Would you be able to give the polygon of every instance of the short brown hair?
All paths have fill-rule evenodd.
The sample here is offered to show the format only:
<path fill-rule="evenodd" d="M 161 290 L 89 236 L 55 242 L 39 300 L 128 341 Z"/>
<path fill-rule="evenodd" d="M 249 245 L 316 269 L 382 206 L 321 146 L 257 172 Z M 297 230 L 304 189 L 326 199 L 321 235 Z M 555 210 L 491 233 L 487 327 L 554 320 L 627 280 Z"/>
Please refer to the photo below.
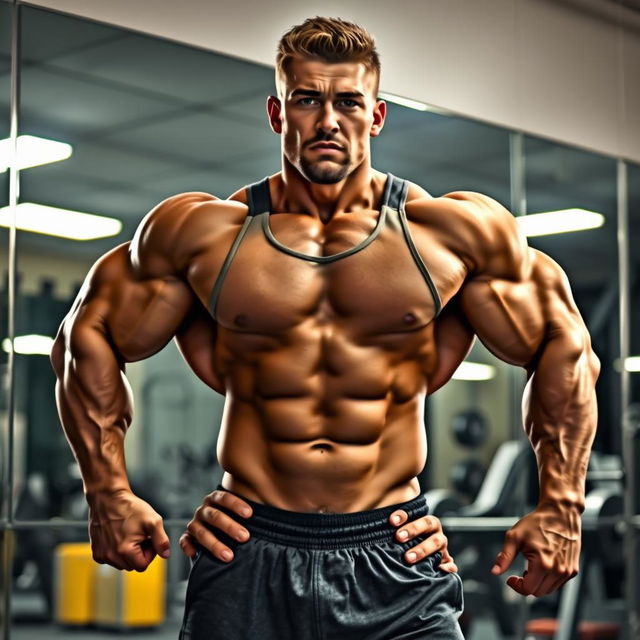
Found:
<path fill-rule="evenodd" d="M 362 26 L 336 18 L 316 16 L 305 20 L 302 24 L 294 26 L 282 36 L 278 44 L 276 60 L 276 83 L 280 75 L 285 73 L 289 60 L 293 57 L 320 59 L 329 63 L 350 62 L 362 62 L 367 70 L 376 74 L 375 97 L 377 97 L 380 78 L 380 62 L 374 39 Z"/>

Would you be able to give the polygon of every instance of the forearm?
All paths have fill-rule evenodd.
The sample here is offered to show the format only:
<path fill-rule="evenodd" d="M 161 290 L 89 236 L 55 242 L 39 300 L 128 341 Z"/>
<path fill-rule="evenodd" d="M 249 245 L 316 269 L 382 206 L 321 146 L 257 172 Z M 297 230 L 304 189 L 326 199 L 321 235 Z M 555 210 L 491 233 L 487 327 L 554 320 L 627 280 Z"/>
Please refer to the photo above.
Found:
<path fill-rule="evenodd" d="M 98 493 L 110 493 L 123 489 L 130 490 L 125 464 L 124 449 L 124 437 L 132 418 L 132 402 L 130 389 L 111 346 L 102 332 L 94 327 L 74 327 L 65 338 L 63 331 L 52 354 L 52 360 L 57 377 L 56 398 L 60 418 L 64 432 L 79 465 L 83 480 L 85 494 L 89 499 Z"/>
<path fill-rule="evenodd" d="M 576 339 L 576 335 L 565 332 L 550 339 L 546 344 L 535 369 L 526 386 L 523 398 L 524 428 L 531 442 L 537 461 L 540 487 L 539 504 L 553 505 L 559 508 L 577 510 L 580 514 L 584 510 L 585 496 L 585 480 L 589 457 L 597 425 L 597 408 L 595 385 L 600 369 L 599 361 L 591 349 L 589 337 L 585 335 L 583 340 Z"/>

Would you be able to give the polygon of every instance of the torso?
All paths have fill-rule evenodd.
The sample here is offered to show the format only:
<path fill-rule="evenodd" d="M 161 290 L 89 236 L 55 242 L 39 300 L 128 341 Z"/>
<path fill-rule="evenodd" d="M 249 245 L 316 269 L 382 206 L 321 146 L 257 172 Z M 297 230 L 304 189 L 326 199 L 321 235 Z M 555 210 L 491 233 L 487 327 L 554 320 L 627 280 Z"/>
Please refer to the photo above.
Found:
<path fill-rule="evenodd" d="M 348 512 L 371 509 L 408 500 L 420 494 L 417 477 L 426 462 L 427 446 L 423 421 L 427 374 L 434 368 L 433 322 L 436 305 L 400 234 L 382 233 L 362 250 L 330 263 L 310 262 L 276 250 L 259 232 L 246 235 L 226 274 L 216 308 L 217 332 L 214 367 L 225 387 L 226 403 L 216 454 L 225 472 L 222 485 L 252 500 L 295 511 Z M 344 251 L 362 242 L 374 228 L 381 211 L 373 210 L 338 214 L 325 225 L 315 217 L 278 210 L 278 174 L 270 179 L 273 208 L 268 225 L 279 243 L 310 256 L 328 256 Z M 443 306 L 457 293 L 468 271 L 450 233 L 451 224 L 434 207 L 428 212 L 430 196 L 418 186 L 410 183 L 405 210 L 415 245 L 431 276 Z M 230 207 L 202 239 L 189 264 L 188 281 L 197 296 L 207 306 L 225 258 L 248 213 L 244 189 L 229 198 L 242 204 Z"/>

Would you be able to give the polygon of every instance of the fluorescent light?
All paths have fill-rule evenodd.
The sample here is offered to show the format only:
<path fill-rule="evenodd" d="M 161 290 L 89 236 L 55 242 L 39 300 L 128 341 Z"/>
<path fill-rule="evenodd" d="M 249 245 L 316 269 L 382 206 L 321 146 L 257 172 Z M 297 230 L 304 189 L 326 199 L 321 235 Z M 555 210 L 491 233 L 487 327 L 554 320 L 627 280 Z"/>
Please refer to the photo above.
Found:
<path fill-rule="evenodd" d="M 23 230 L 77 240 L 88 240 L 116 235 L 122 230 L 122 222 L 118 219 L 33 203 L 25 202 L 17 205 L 16 218 L 16 228 Z M 12 220 L 10 206 L 0 208 L 0 226 L 11 227 Z"/>
<path fill-rule="evenodd" d="M 72 146 L 66 143 L 29 135 L 20 135 L 17 140 L 18 170 L 64 160 L 68 158 L 72 155 Z M 0 141 L 0 173 L 7 171 L 11 163 L 12 152 L 11 139 L 7 138 Z"/>
<path fill-rule="evenodd" d="M 633 356 L 625 358 L 624 363 L 624 370 L 631 372 L 640 372 L 640 356 Z M 614 360 L 614 369 L 620 373 L 622 371 L 621 362 L 619 358 Z"/>
<path fill-rule="evenodd" d="M 578 231 L 600 227 L 604 224 L 605 219 L 602 214 L 582 209 L 574 209 L 563 210 L 517 216 L 516 219 L 524 233 L 527 237 Z"/>
<path fill-rule="evenodd" d="M 426 103 L 384 92 L 379 92 L 377 96 L 381 99 L 420 111 L 432 111 L 438 113 L 445 113 L 445 111 Z"/>
<path fill-rule="evenodd" d="M 495 377 L 495 367 L 489 365 L 467 361 L 463 361 L 453 375 L 451 379 L 460 380 L 474 381 L 487 380 Z"/>
<path fill-rule="evenodd" d="M 625 359 L 625 370 L 632 372 L 640 372 L 640 356 L 632 356 L 634 357 L 629 357 Z"/>
<path fill-rule="evenodd" d="M 29 355 L 49 355 L 53 345 L 54 339 L 48 336 L 33 334 L 27 334 L 29 335 L 17 336 L 14 339 L 15 353 Z M 6 337 L 2 342 L 2 349 L 8 353 L 11 351 L 11 341 Z"/>

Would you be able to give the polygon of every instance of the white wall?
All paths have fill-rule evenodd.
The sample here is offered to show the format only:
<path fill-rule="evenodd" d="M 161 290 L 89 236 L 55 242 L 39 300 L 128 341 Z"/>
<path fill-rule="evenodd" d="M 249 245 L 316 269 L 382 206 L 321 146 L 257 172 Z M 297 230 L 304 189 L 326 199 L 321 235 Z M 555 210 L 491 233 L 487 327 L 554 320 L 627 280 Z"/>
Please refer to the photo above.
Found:
<path fill-rule="evenodd" d="M 294 3 L 288 0 L 215 2 L 204 0 L 109 0 L 34 0 L 34 4 L 99 20 L 263 63 L 273 65 L 277 40 L 289 27 L 313 15 L 333 15 L 362 24 L 376 37 L 383 65 L 381 90 L 424 101 L 471 117 L 640 162 L 640 30 L 626 29 L 557 0 L 358 0 L 299 0 Z"/>

